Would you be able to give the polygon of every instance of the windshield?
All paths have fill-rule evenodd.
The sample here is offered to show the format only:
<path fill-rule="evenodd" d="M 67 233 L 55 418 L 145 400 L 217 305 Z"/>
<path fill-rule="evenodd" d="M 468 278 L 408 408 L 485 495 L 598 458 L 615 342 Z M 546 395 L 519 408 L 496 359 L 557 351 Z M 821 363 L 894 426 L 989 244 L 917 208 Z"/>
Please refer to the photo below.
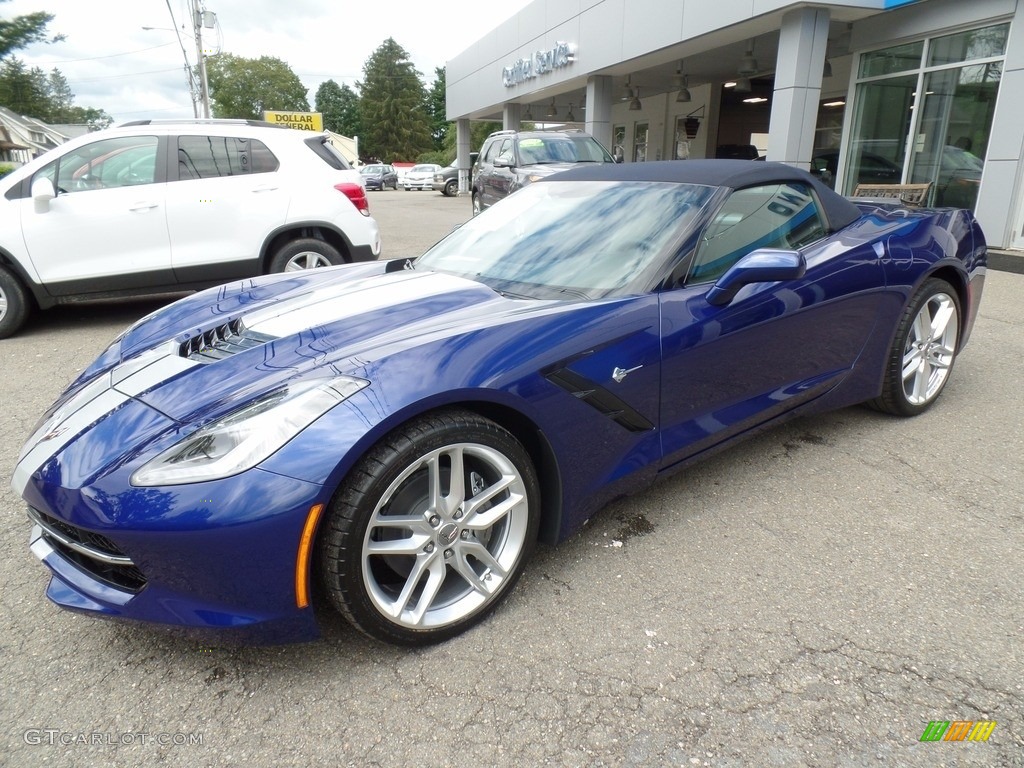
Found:
<path fill-rule="evenodd" d="M 664 259 L 666 248 L 691 226 L 699 211 L 714 194 L 715 187 L 671 183 L 583 181 L 539 183 L 524 187 L 463 225 L 417 260 L 416 269 L 430 269 L 470 278 L 503 293 L 530 298 L 564 298 L 564 293 L 594 299 L 626 288 Z"/>
<path fill-rule="evenodd" d="M 593 137 L 582 135 L 577 137 L 553 136 L 523 138 L 518 141 L 519 161 L 521 165 L 539 165 L 557 163 L 613 162 L 611 156 Z"/>
<path fill-rule="evenodd" d="M 381 175 L 384 170 L 382 166 L 365 166 L 360 169 L 360 173 L 364 175 Z"/>
<path fill-rule="evenodd" d="M 410 172 L 423 173 L 432 172 L 440 166 L 431 165 L 427 164 L 428 165 L 417 165 L 412 168 Z"/>

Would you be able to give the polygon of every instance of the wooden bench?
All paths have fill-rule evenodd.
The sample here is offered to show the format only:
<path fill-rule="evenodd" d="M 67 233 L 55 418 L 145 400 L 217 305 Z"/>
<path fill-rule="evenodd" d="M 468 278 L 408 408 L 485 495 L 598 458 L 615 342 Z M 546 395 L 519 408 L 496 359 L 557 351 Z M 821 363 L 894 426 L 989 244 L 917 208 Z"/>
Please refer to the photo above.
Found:
<path fill-rule="evenodd" d="M 926 204 L 931 185 L 931 182 L 915 184 L 857 184 L 852 197 L 861 197 L 897 199 L 908 206 L 921 206 Z"/>

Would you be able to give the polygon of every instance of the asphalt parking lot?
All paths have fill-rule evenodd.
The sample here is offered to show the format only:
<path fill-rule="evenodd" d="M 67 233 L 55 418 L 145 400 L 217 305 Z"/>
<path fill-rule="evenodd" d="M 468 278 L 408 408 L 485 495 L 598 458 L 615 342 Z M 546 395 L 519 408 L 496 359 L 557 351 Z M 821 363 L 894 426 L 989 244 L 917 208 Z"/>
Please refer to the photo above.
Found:
<path fill-rule="evenodd" d="M 63 308 L 36 316 L 22 334 L 0 344 L 0 567 L 4 621 L 0 627 L 0 764 L 14 766 L 412 766 L 1024 766 L 1024 399 L 1019 395 L 1024 343 L 1024 275 L 990 271 L 978 324 L 937 407 L 917 419 L 900 421 L 858 407 L 789 424 L 606 509 L 562 547 L 540 549 L 513 595 L 487 622 L 444 645 L 416 652 L 377 645 L 325 611 L 325 637 L 312 644 L 267 648 L 213 648 L 167 636 L 152 628 L 93 620 L 57 610 L 44 599 L 46 571 L 27 550 L 29 523 L 8 481 L 20 446 L 44 408 L 120 329 L 159 305 L 151 301 Z M 371 211 L 381 224 L 386 257 L 413 256 L 470 216 L 469 201 L 432 192 L 371 192 Z M 988 742 L 920 742 L 929 721 L 996 721 Z"/>

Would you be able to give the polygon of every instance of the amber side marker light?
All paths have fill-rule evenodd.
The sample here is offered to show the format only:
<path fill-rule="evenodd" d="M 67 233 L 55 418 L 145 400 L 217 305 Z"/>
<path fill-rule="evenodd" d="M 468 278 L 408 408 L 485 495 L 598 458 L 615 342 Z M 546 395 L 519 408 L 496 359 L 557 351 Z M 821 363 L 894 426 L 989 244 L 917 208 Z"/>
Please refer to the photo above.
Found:
<path fill-rule="evenodd" d="M 296 603 L 299 608 L 309 607 L 309 562 L 314 533 L 324 505 L 318 504 L 311 508 L 306 520 L 299 543 L 296 563 L 295 582 Z"/>

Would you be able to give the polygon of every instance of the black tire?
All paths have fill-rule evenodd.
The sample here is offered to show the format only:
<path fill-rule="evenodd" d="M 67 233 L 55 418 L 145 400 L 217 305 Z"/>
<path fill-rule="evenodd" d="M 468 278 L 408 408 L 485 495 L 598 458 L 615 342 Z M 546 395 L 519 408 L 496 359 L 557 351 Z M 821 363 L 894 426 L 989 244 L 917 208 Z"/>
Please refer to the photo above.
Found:
<path fill-rule="evenodd" d="M 347 262 L 338 250 L 325 241 L 314 238 L 302 238 L 288 242 L 277 250 L 270 262 L 269 272 L 274 273 L 289 271 L 299 271 L 305 269 L 343 264 Z"/>
<path fill-rule="evenodd" d="M 482 211 L 482 204 L 478 193 L 475 190 L 472 194 L 472 212 L 473 216 L 479 215 Z"/>
<path fill-rule="evenodd" d="M 360 631 L 380 641 L 412 646 L 442 642 L 478 623 L 499 605 L 515 585 L 535 545 L 539 522 L 539 489 L 534 467 L 524 448 L 508 431 L 491 421 L 465 410 L 446 410 L 424 415 L 394 430 L 368 452 L 334 495 L 319 536 L 318 559 L 321 577 L 333 604 Z M 452 482 L 453 457 L 459 458 L 463 470 L 461 488 Z M 399 526 L 388 519 L 395 514 L 403 518 Z M 431 477 L 438 477 L 438 487 L 431 491 Z"/>
<path fill-rule="evenodd" d="M 0 265 L 0 339 L 6 338 L 13 335 L 23 326 L 29 315 L 32 306 L 27 292 L 19 280 L 6 268 Z"/>
<path fill-rule="evenodd" d="M 458 192 L 458 179 L 451 179 L 446 182 L 444 186 L 443 193 L 446 196 L 456 196 Z"/>
<path fill-rule="evenodd" d="M 948 382 L 959 347 L 962 314 L 959 298 L 953 287 L 941 279 L 929 278 L 917 291 L 903 312 L 887 360 L 881 395 L 867 404 L 883 412 L 906 417 L 919 415 L 932 406 Z"/>

